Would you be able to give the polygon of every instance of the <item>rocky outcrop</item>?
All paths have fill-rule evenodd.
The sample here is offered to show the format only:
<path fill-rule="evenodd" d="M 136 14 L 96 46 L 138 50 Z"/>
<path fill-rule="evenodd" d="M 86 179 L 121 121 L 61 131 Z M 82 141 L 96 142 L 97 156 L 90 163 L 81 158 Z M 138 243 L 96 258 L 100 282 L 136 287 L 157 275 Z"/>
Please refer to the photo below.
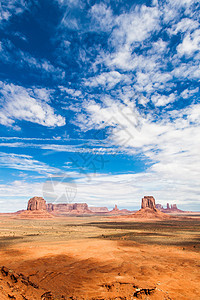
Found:
<path fill-rule="evenodd" d="M 17 272 L 4 266 L 0 267 L 0 298 L 1 300 L 12 299 L 18 300 L 29 299 L 36 299 L 51 300 L 55 299 L 52 295 L 52 298 L 46 297 L 47 291 L 45 294 L 43 288 L 39 286 L 39 284 L 32 280 L 32 275 L 28 276 L 24 274 L 19 271 Z M 53 295 L 50 291 L 49 294 Z"/>
<path fill-rule="evenodd" d="M 161 211 L 163 208 L 164 207 L 160 204 L 156 204 L 156 208 Z"/>
<path fill-rule="evenodd" d="M 89 210 L 89 209 L 87 204 L 85 203 L 76 203 L 73 205 L 73 209 L 80 213 L 92 212 Z"/>
<path fill-rule="evenodd" d="M 127 215 L 131 213 L 132 213 L 132 212 L 126 209 L 121 209 L 123 210 L 118 209 L 117 205 L 115 205 L 115 206 L 110 212 L 109 210 L 109 214 L 118 215 Z"/>
<path fill-rule="evenodd" d="M 120 211 L 117 206 L 116 204 L 115 207 L 108 213 L 113 214 L 118 214 Z"/>
<path fill-rule="evenodd" d="M 171 210 L 177 210 L 178 209 L 176 204 L 172 204 L 174 205 L 171 205 Z"/>
<path fill-rule="evenodd" d="M 171 204 L 167 203 L 167 208 L 165 208 L 160 204 L 156 204 L 156 208 L 162 212 L 169 213 L 176 213 L 180 212 L 179 213 L 183 212 L 182 210 L 178 209 L 177 205 L 175 204 L 169 205 Z"/>
<path fill-rule="evenodd" d="M 142 202 L 141 207 L 142 209 L 149 208 L 155 210 L 156 210 L 156 206 L 154 197 L 152 196 L 144 196 L 144 198 L 142 198 Z"/>
<path fill-rule="evenodd" d="M 109 211 L 107 207 L 89 207 L 89 210 L 93 212 L 94 213 L 108 213 Z"/>
<path fill-rule="evenodd" d="M 113 211 L 117 211 L 118 213 L 119 210 L 116 204 L 115 203 L 115 208 L 114 206 Z"/>
<path fill-rule="evenodd" d="M 90 209 L 89 209 L 87 204 L 85 203 L 61 203 L 55 204 L 49 203 L 48 205 L 47 203 L 47 208 L 48 212 L 52 212 L 55 214 L 79 214 L 92 213 Z"/>
<path fill-rule="evenodd" d="M 155 200 L 153 196 L 145 196 L 142 198 L 141 209 L 131 216 L 132 217 L 137 219 L 152 220 L 156 219 L 163 220 L 171 218 L 170 216 L 162 212 L 156 208 Z"/>
<path fill-rule="evenodd" d="M 46 202 L 42 197 L 35 197 L 31 198 L 28 202 L 28 205 L 27 210 L 33 211 L 38 210 L 45 210 L 47 209 Z"/>

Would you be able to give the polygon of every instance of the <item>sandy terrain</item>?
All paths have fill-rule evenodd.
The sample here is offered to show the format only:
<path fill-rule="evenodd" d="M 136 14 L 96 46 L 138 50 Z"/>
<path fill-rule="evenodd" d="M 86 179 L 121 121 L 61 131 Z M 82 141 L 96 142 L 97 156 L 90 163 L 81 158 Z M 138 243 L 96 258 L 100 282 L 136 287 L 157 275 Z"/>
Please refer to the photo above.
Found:
<path fill-rule="evenodd" d="M 195 300 L 200 299 L 200 220 L 196 218 L 185 220 L 170 220 L 159 222 L 112 222 L 104 217 L 75 217 L 62 219 L 40 220 L 26 220 L 12 219 L 8 217 L 0 217 L 0 299 L 26 299 L 30 300 L 37 299 L 83 299 L 87 300 L 98 299 L 159 299 Z"/>

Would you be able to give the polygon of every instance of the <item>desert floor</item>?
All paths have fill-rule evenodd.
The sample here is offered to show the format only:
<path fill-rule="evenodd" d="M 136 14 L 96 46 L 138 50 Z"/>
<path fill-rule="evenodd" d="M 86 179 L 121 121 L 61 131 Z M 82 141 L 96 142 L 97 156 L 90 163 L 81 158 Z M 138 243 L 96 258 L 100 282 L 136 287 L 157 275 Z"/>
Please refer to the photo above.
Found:
<path fill-rule="evenodd" d="M 195 217 L 188 219 L 153 222 L 128 222 L 102 217 L 76 217 L 56 218 L 49 220 L 22 220 L 9 217 L 0 216 L 0 299 L 26 299 L 30 300 L 37 299 L 83 299 L 87 300 L 96 299 L 158 299 L 196 300 L 200 299 L 200 219 Z"/>

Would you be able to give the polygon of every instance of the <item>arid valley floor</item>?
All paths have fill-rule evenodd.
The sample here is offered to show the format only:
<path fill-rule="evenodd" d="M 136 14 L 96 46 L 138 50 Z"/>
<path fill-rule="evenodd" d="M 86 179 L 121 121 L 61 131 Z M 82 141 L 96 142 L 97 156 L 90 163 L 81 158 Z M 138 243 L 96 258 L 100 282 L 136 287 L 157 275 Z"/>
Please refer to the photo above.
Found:
<path fill-rule="evenodd" d="M 0 299 L 26 299 L 30 300 L 39 299 L 83 299 L 87 300 L 96 299 L 160 299 L 195 300 L 200 299 L 200 218 L 194 214 L 187 219 L 182 218 L 169 220 L 141 222 L 115 219 L 110 217 L 94 216 L 55 218 L 48 220 L 25 220 L 3 215 L 0 218 Z"/>

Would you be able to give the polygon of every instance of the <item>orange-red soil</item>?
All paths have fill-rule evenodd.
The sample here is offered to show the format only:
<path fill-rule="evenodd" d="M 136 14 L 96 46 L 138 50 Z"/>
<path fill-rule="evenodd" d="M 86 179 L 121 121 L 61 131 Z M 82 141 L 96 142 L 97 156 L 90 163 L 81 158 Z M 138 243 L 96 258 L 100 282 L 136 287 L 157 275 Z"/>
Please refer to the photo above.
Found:
<path fill-rule="evenodd" d="M 19 300 L 24 299 L 32 300 L 47 299 L 68 299 L 85 300 L 104 299 L 108 300 L 115 299 L 125 299 L 129 300 L 133 299 L 178 300 L 195 300 L 199 299 L 200 291 L 200 257 L 199 252 L 195 252 L 189 249 L 185 249 L 179 246 L 170 246 L 143 244 L 134 241 L 114 240 L 109 240 L 97 238 L 84 238 L 65 240 L 52 238 L 47 241 L 37 240 L 22 242 L 5 245 L 0 248 L 0 266 L 6 266 L 0 272 L 0 299 L 15 299 Z M 35 227 L 34 221 L 31 221 L 30 226 Z M 47 226 L 47 223 L 42 223 L 41 228 Z M 21 222 L 16 224 L 21 227 Z M 55 226 L 60 226 L 60 222 Z M 43 222 L 52 222 L 49 220 Z"/>

